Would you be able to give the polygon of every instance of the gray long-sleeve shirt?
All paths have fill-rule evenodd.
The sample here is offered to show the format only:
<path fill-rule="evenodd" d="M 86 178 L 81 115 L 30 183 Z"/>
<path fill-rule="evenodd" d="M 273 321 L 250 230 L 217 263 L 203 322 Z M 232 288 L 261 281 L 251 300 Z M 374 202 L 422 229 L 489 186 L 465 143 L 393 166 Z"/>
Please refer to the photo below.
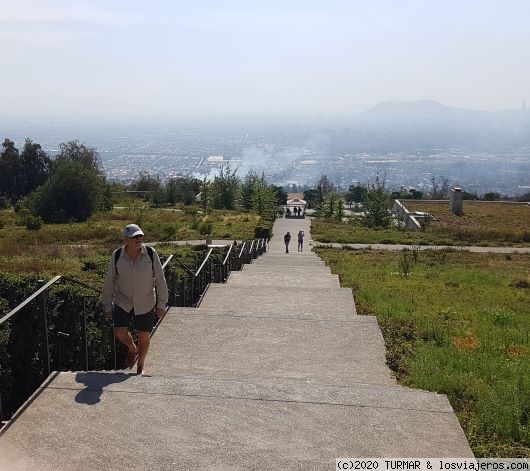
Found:
<path fill-rule="evenodd" d="M 168 300 L 168 289 L 158 253 L 153 248 L 153 263 L 143 243 L 139 257 L 134 262 L 126 253 L 124 245 L 117 263 L 115 263 L 115 250 L 111 256 L 109 266 L 102 291 L 102 300 L 106 312 L 111 312 L 113 302 L 129 313 L 133 308 L 136 315 L 144 314 L 150 311 L 156 304 L 156 308 L 165 308 Z"/>

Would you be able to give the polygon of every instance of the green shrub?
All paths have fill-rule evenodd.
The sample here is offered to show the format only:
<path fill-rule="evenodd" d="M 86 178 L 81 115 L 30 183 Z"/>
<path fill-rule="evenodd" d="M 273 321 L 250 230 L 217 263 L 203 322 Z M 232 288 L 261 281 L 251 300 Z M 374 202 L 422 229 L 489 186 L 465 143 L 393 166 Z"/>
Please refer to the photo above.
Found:
<path fill-rule="evenodd" d="M 23 222 L 25 226 L 28 230 L 40 230 L 44 222 L 40 216 L 30 215 L 28 215 L 23 218 Z"/>
<path fill-rule="evenodd" d="M 176 225 L 170 224 L 166 224 L 163 229 L 165 239 L 168 240 L 174 239 L 176 235 L 177 231 L 177 229 Z"/>
<path fill-rule="evenodd" d="M 202 223 L 201 223 L 199 227 L 199 233 L 202 235 L 208 235 L 212 234 L 212 227 L 213 229 L 212 223 L 206 222 Z"/>
<path fill-rule="evenodd" d="M 511 281 L 509 285 L 510 287 L 522 289 L 529 289 L 530 287 L 530 283 L 528 280 L 524 279 L 516 279 L 512 281 Z"/>

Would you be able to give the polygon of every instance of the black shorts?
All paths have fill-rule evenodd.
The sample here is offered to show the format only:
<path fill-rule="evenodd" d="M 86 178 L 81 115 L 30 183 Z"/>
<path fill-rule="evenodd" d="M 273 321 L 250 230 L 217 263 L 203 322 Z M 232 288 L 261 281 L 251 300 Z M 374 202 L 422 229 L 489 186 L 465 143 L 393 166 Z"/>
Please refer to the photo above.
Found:
<path fill-rule="evenodd" d="M 114 327 L 129 327 L 132 322 L 134 330 L 151 332 L 153 328 L 155 319 L 155 310 L 154 308 L 147 313 L 136 316 L 133 309 L 128 313 L 118 305 L 114 305 L 113 313 Z"/>

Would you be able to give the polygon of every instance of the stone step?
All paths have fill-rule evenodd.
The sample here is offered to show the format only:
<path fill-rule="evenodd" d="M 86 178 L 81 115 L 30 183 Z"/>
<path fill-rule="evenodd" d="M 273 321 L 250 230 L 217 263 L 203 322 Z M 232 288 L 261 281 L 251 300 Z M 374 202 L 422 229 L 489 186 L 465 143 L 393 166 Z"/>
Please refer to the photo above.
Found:
<path fill-rule="evenodd" d="M 175 307 L 170 309 L 172 312 L 193 315 L 223 316 L 246 317 L 297 319 L 333 321 L 349 321 L 354 320 L 360 322 L 378 323 L 374 316 L 358 316 L 350 305 L 342 308 L 332 310 L 322 308 L 315 306 L 308 310 L 304 310 L 295 306 L 288 309 L 278 307 L 272 308 L 267 308 L 267 306 L 251 305 L 244 309 L 237 307 L 205 307 L 203 302 L 199 308 L 191 307 Z"/>
<path fill-rule="evenodd" d="M 324 274 L 320 275 L 311 273 L 301 276 L 292 276 L 289 272 L 280 273 L 273 271 L 268 271 L 264 270 L 259 272 L 232 272 L 228 278 L 227 285 L 249 286 L 260 286 L 264 288 L 271 286 L 282 286 L 287 291 L 303 287 L 308 288 L 339 288 L 340 286 L 338 275 Z"/>
<path fill-rule="evenodd" d="M 285 378 L 264 381 L 259 377 L 251 377 L 243 379 L 220 379 L 216 376 L 179 373 L 169 376 L 162 376 L 150 373 L 149 380 L 126 372 L 122 373 L 125 378 L 108 378 L 110 374 L 116 376 L 113 372 L 86 371 L 88 372 L 60 372 L 48 388 L 81 390 L 89 385 L 92 390 L 101 391 L 149 393 L 154 391 L 158 394 L 167 394 L 189 396 L 199 396 L 238 399 L 265 400 L 329 404 L 360 407 L 411 409 L 435 412 L 453 412 L 446 396 L 432 392 L 400 386 L 384 386 L 358 383 L 345 386 L 318 382 L 310 380 L 300 380 Z M 120 379 L 123 381 L 111 381 L 115 379 Z"/>
<path fill-rule="evenodd" d="M 331 271 L 330 268 L 324 265 L 316 265 L 309 268 L 302 266 L 273 265 L 261 265 L 253 263 L 244 266 L 242 272 L 243 273 L 281 273 L 279 274 L 288 273 L 296 274 L 298 276 L 303 276 L 309 274 L 320 275 L 324 276 L 331 275 Z M 234 274 L 239 272 L 233 271 Z"/>
<path fill-rule="evenodd" d="M 223 379 L 202 375 L 185 375 L 142 377 L 120 374 L 83 372 L 58 374 L 48 386 L 33 396 L 31 407 L 26 408 L 0 439 L 0 465 L 2 469 L 43 471 L 148 469 L 157 470 L 224 469 L 332 469 L 337 457 L 473 457 L 454 414 L 444 396 L 411 390 L 360 385 L 339 386 L 292 380 L 274 381 Z M 123 420 L 124 411 L 144 411 L 130 414 Z"/>
<path fill-rule="evenodd" d="M 258 258 L 253 261 L 252 265 L 256 265 L 259 266 L 263 265 L 286 266 L 308 266 L 312 267 L 325 266 L 324 262 L 317 257 L 308 257 L 304 256 L 298 257 L 295 256 L 291 257 L 291 254 L 279 255 L 273 255 L 269 254 Z"/>
<path fill-rule="evenodd" d="M 283 286 L 268 286 L 265 291 L 259 287 L 252 287 L 228 284 L 211 284 L 201 304 L 201 308 L 233 308 L 244 311 L 246 310 L 261 309 L 268 312 L 272 312 L 282 310 L 289 313 L 304 312 L 321 312 L 331 314 L 335 312 L 355 312 L 355 306 L 351 290 L 346 288 L 305 288 L 287 289 Z"/>
<path fill-rule="evenodd" d="M 265 382 L 269 378 L 292 378 L 344 385 L 357 383 L 395 385 L 395 381 L 385 363 L 385 348 L 383 339 L 377 323 L 356 320 L 338 321 L 201 315 L 199 307 L 198 313 L 169 312 L 156 332 L 156 339 L 150 352 L 157 362 L 148 366 L 154 375 L 170 376 L 175 373 L 214 374 L 219 378 L 243 378 L 249 376 L 260 376 Z"/>

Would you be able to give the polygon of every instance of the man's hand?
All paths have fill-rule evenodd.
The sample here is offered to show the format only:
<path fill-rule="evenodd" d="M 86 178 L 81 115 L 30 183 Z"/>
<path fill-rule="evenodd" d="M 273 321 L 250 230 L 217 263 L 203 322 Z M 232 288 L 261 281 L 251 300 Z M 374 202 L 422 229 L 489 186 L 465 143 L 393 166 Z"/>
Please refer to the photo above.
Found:
<path fill-rule="evenodd" d="M 156 314 L 159 319 L 161 319 L 165 316 L 166 312 L 165 308 L 157 308 L 156 310 Z"/>
<path fill-rule="evenodd" d="M 106 320 L 111 321 L 113 320 L 113 317 L 112 312 L 105 312 L 105 316 Z"/>

